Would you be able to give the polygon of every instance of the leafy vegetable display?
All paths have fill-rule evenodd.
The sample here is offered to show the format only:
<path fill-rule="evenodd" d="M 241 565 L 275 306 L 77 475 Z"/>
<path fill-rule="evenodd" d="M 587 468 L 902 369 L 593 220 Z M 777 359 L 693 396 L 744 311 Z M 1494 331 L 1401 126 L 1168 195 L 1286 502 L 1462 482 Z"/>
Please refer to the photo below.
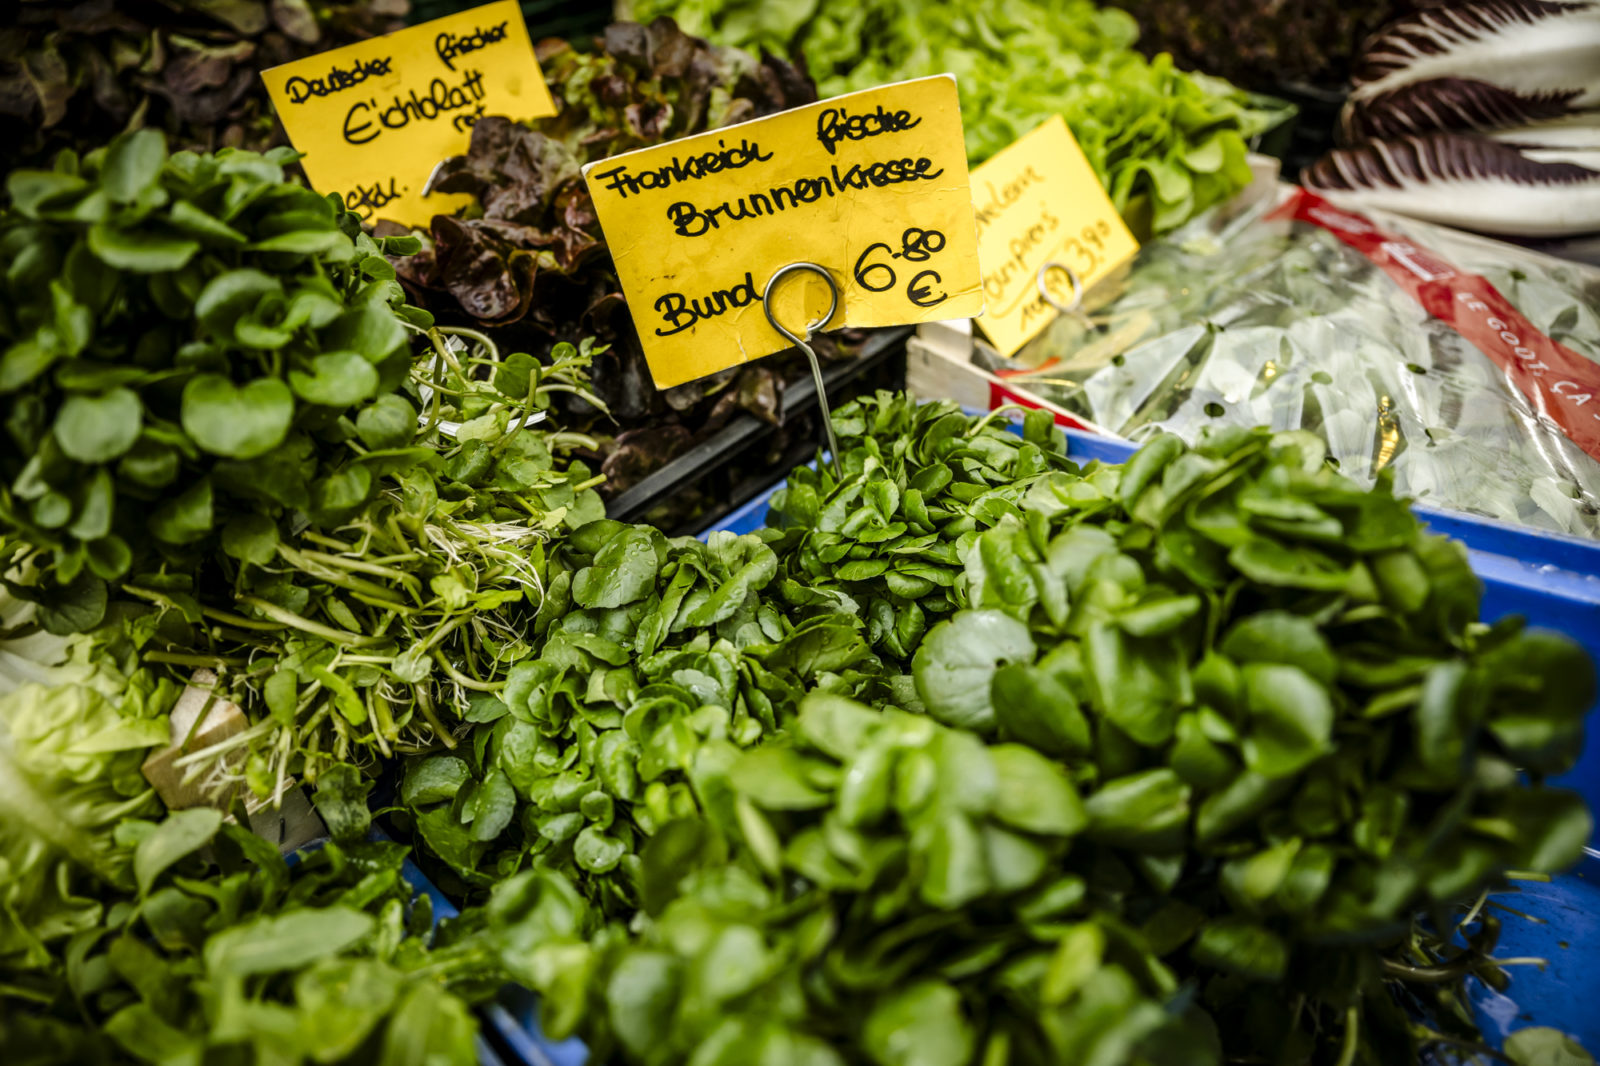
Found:
<path fill-rule="evenodd" d="M 371 239 L 326 200 L 281 179 L 282 154 L 166 155 L 155 133 L 142 130 L 57 171 L 13 173 L 0 240 L 14 250 L 8 347 L 0 360 L 0 411 L 16 448 L 1 458 L 0 516 L 12 532 L 0 560 L 43 572 L 12 592 L 41 601 L 40 623 L 57 633 L 92 629 L 116 596 L 155 608 L 132 622 L 145 657 L 177 667 L 209 667 L 254 721 L 248 734 L 198 754 L 193 772 L 221 785 L 244 778 L 264 798 L 327 761 L 362 762 L 395 750 L 453 743 L 452 729 L 476 692 L 491 691 L 528 647 L 519 637 L 518 604 L 539 607 L 543 539 L 604 514 L 589 471 L 555 456 L 595 444 L 586 436 L 526 428 L 547 418 L 553 397 L 577 393 L 595 347 L 558 345 L 541 362 L 524 353 L 504 354 L 474 331 L 431 328 L 431 316 L 406 305 L 387 258 L 418 243 L 406 238 Z M 415 360 L 408 336 L 425 333 L 428 355 Z"/>
<path fill-rule="evenodd" d="M 1360 210 L 1381 209 L 1481 232 L 1511 236 L 1550 238 L 1579 236 L 1600 229 L 1600 154 L 1589 148 L 1571 148 L 1546 143 L 1539 127 L 1500 131 L 1495 138 L 1468 133 L 1438 132 L 1371 141 L 1330 151 L 1303 173 L 1303 186 L 1343 206 Z M 1596 8 L 1597 45 L 1591 52 L 1600 59 L 1600 10 Z"/>
<path fill-rule="evenodd" d="M 118 648 L 93 648 L 88 638 L 73 638 L 70 660 L 45 670 L 47 680 L 28 682 L 0 696 L 0 972 L 9 994 L 26 997 L 42 993 L 54 956 L 70 936 L 98 925 L 104 918 L 100 887 L 133 888 L 133 848 L 119 833 L 123 820 L 159 813 L 160 806 L 140 772 L 140 763 L 152 745 L 167 743 L 166 712 L 178 690 L 146 669 L 125 674 L 115 666 Z M 26 627 L 31 606 L 23 604 L 0 621 L 5 636 Z"/>
<path fill-rule="evenodd" d="M 820 468 L 798 468 L 772 500 L 772 544 L 782 562 L 780 593 L 793 609 L 823 607 L 856 613 L 864 620 L 874 648 L 908 661 L 929 626 L 943 619 L 958 605 L 964 558 L 982 530 L 1019 509 L 1033 479 L 1045 472 L 1070 469 L 1060 434 L 1043 411 L 1029 415 L 1023 437 L 1009 431 L 1000 414 L 975 422 L 948 404 L 915 405 L 882 392 L 840 409 L 834 416 L 835 431 L 859 442 L 844 453 L 842 485 Z"/>
<path fill-rule="evenodd" d="M 390 410 L 374 400 L 406 377 L 411 360 L 405 327 L 431 324 L 427 314 L 406 308 L 381 249 L 319 196 L 282 178 L 289 152 L 168 155 L 157 132 L 142 129 L 80 159 L 67 152 L 50 171 L 16 170 L 6 179 L 10 205 L 0 218 L 0 242 L 9 263 L 0 328 L 0 410 L 10 445 L 0 459 L 0 516 L 34 547 L 50 552 L 49 579 L 92 595 L 87 588 L 208 548 L 227 524 L 284 507 L 337 512 L 350 489 L 314 476 L 317 437 L 353 436 L 355 421 L 371 426 Z"/>
<path fill-rule="evenodd" d="M 774 594 L 779 560 L 757 537 L 716 534 L 707 545 L 692 539 L 668 540 L 654 529 L 606 520 L 576 529 L 551 555 L 545 604 L 535 626 L 538 650 L 513 668 L 496 699 L 476 706 L 472 717 L 484 721 L 471 748 L 411 761 L 401 785 L 401 801 L 414 812 L 419 837 L 471 889 L 487 889 L 528 862 L 567 873 L 603 911 L 624 915 L 638 909 L 638 855 L 658 827 L 699 809 L 697 776 L 708 771 L 700 754 L 711 740 L 746 748 L 781 726 L 805 690 L 821 689 L 866 697 L 910 688 L 908 677 L 888 678 L 849 613 L 791 617 Z"/>
<path fill-rule="evenodd" d="M 547 40 L 539 52 L 560 113 L 526 126 L 489 116 L 433 181 L 475 204 L 417 234 L 364 222 L 286 175 L 295 154 L 271 144 L 254 68 L 390 26 L 404 0 L 185 0 L 53 10 L 29 0 L 0 63 L 0 113 L 30 125 L 7 148 L 16 158 L 119 129 L 109 145 L 8 174 L 0 234 L 0 1041 L 8 1063 L 468 1064 L 478 1057 L 474 1007 L 514 980 L 538 993 L 545 1032 L 582 1037 L 595 1064 L 859 1066 L 1384 1066 L 1485 1051 L 1467 992 L 1510 987 L 1496 940 L 1516 913 L 1491 897 L 1577 862 L 1593 830 L 1583 801 L 1546 783 L 1574 766 L 1597 680 L 1578 645 L 1513 618 L 1486 626 L 1465 550 L 1426 531 L 1396 490 L 1435 489 L 1391 400 L 1371 428 L 1332 402 L 1301 423 L 1253 405 L 1327 386 L 1444 400 L 1419 421 L 1435 455 L 1507 480 L 1449 434 L 1474 412 L 1458 347 L 1430 332 L 1396 384 L 1369 366 L 1313 371 L 1295 352 L 1319 329 L 1361 346 L 1408 325 L 1357 270 L 1323 277 L 1339 250 L 1280 231 L 1234 248 L 1237 275 L 1192 282 L 1214 241 L 1162 240 L 1115 309 L 1116 335 L 1043 371 L 1094 366 L 1081 393 L 1156 431 L 1124 466 L 1077 465 L 1047 413 L 975 415 L 885 391 L 837 409 L 838 462 L 795 469 L 758 534 L 680 538 L 606 518 L 599 488 L 622 488 L 744 409 L 778 419 L 787 366 L 769 361 L 655 395 L 579 170 L 585 162 L 801 104 L 826 94 L 948 69 L 960 77 L 975 159 L 1063 111 L 1119 207 L 1145 232 L 1166 232 L 1248 180 L 1244 144 L 1275 117 L 1263 101 L 1135 52 L 1132 18 L 1094 4 L 692 1 L 685 25 L 764 54 L 708 44 L 666 19 L 609 26 L 591 53 Z M 1600 358 L 1596 320 L 1565 275 L 1488 271 L 1542 330 Z M 331 838 L 288 857 L 243 825 L 304 783 Z M 1562 467 L 1521 492 L 1562 527 L 1589 527 L 1589 475 Z M 1518 1066 L 1593 1063 L 1564 1033 L 1528 1027 L 1495 1053 Z M 381 811 L 465 912 L 439 925 Z M 1165 354 L 1138 367 L 1111 346 L 1135 337 Z"/>
<path fill-rule="evenodd" d="M 1384 27 L 1363 43 L 1347 100 L 1339 115 L 1340 146 L 1306 169 L 1302 183 L 1345 207 L 1383 209 L 1480 232 L 1525 237 L 1573 237 L 1600 230 L 1600 73 L 1600 3 L 1551 3 L 1540 0 L 1465 0 L 1459 4 L 1428 4 Z"/>
<path fill-rule="evenodd" d="M 1341 134 L 1355 140 L 1434 132 L 1521 126 L 1566 116 L 1592 128 L 1594 107 L 1600 106 L 1600 79 L 1594 64 L 1600 53 L 1600 7 L 1590 2 L 1548 3 L 1519 0 L 1469 0 L 1453 5 L 1428 5 L 1391 23 L 1364 43 L 1352 76 L 1350 98 L 1341 115 Z"/>
<path fill-rule="evenodd" d="M 543 1024 L 557 1033 L 580 1021 L 594 1061 L 727 1064 L 771 1060 L 830 1066 L 851 1062 L 959 1066 L 973 1062 L 1216 1063 L 1217 1034 L 1137 930 L 1095 909 L 1069 849 L 1088 821 L 1085 808 L 1065 770 L 1026 746 L 997 744 L 894 710 L 878 711 L 837 696 L 813 694 L 799 708 L 795 747 L 767 747 L 733 759 L 718 788 L 730 793 L 716 820 L 674 822 L 663 829 L 643 858 L 648 913 L 635 936 L 620 924 L 597 928 L 569 887 L 549 873 L 526 873 L 498 888 L 488 914 L 514 930 L 501 944 L 509 971 L 545 992 Z M 730 838 L 742 857 L 727 861 Z"/>
<path fill-rule="evenodd" d="M 466 757 L 414 761 L 401 788 L 424 841 L 479 887 L 498 881 L 486 910 L 508 970 L 543 995 L 546 1032 L 582 1035 L 599 1061 L 737 1063 L 758 1047 L 805 1062 L 1213 1062 L 1295 1051 L 1296 1061 L 1414 1062 L 1426 1046 L 1474 1044 L 1463 981 L 1506 981 L 1493 952 L 1500 922 L 1483 904 L 1512 871 L 1559 871 L 1580 856 L 1591 822 L 1581 800 L 1538 783 L 1572 766 L 1594 690 L 1593 668 L 1575 644 L 1550 634 L 1477 623 L 1479 587 L 1459 546 L 1427 534 L 1385 482 L 1365 490 L 1335 472 L 1312 434 L 1221 429 L 1191 448 L 1168 435 L 1120 467 L 1074 468 L 1039 415 L 1016 437 L 944 405 L 884 396 L 839 410 L 843 475 L 799 471 L 773 509 L 777 530 L 698 546 L 607 522 L 574 533 L 569 581 L 535 660 L 513 672 L 501 717 Z M 823 621 L 846 665 L 768 685 L 752 667 Z M 922 530 L 957 550 L 958 574 L 929 588 L 898 585 L 896 539 Z M 906 619 L 931 598 L 925 633 Z M 826 573 L 799 560 L 837 551 Z"/>
<path fill-rule="evenodd" d="M 147 584 L 127 590 L 157 606 L 149 653 L 161 661 L 218 669 L 221 688 L 255 716 L 246 760 L 235 762 L 236 740 L 198 754 L 201 769 L 223 771 L 222 781 L 243 778 L 258 796 L 276 796 L 298 772 L 313 776 L 328 762 L 367 764 L 395 753 L 454 747 L 461 720 L 478 721 L 514 665 L 532 652 L 526 632 L 548 592 L 544 543 L 604 514 L 594 483 L 581 463 L 558 468 L 550 452 L 562 435 L 533 433 L 521 425 L 532 400 L 548 402 L 530 356 L 500 361 L 488 384 L 460 376 L 472 389 L 455 438 L 433 431 L 409 448 L 380 459 L 367 503 L 353 502 L 324 533 L 312 528 L 289 534 L 264 523 L 224 543 L 233 582 L 232 599 L 194 598 Z M 551 368 L 557 373 L 582 361 L 581 354 L 562 345 Z"/>
<path fill-rule="evenodd" d="M 997 525 L 968 557 L 968 611 L 930 633 L 915 659 L 918 691 L 935 719 L 1030 741 L 1072 763 L 1075 751 L 1091 757 L 1096 790 L 1087 798 L 1092 838 L 1139 857 L 1142 873 L 1159 889 L 1197 902 L 1219 892 L 1240 950 L 1198 941 L 1198 961 L 1256 978 L 1285 975 L 1293 941 L 1385 936 L 1413 907 L 1447 907 L 1505 869 L 1552 870 L 1576 860 L 1589 833 L 1590 818 L 1576 795 L 1517 785 L 1514 767 L 1542 777 L 1571 767 L 1594 686 L 1593 669 L 1572 642 L 1509 622 L 1488 629 L 1475 624 L 1480 590 L 1459 545 L 1421 533 L 1418 521 L 1388 492 L 1362 490 L 1326 466 L 1324 445 L 1312 435 L 1225 430 L 1204 436 L 1192 451 L 1172 436 L 1148 444 L 1122 469 L 1091 470 L 1084 481 L 1056 474 L 1034 485 L 1026 518 Z M 1222 860 L 1220 868 L 1187 870 L 1184 848 Z M 1202 883 L 1182 892 L 1191 871 Z"/>
<path fill-rule="evenodd" d="M 112 624 L 59 642 L 66 658 L 35 662 L 30 679 L 0 695 L 0 1039 L 11 1062 L 32 1064 L 153 1063 L 217 1057 L 248 1063 L 476 1063 L 475 1023 L 466 1003 L 490 994 L 506 980 L 479 920 L 468 917 L 432 933 L 430 907 L 400 874 L 407 849 L 389 842 L 368 842 L 367 788 L 352 767 L 327 774 L 318 795 L 319 812 L 340 840 L 287 865 L 275 847 L 206 807 L 166 814 L 139 770 L 146 755 L 169 738 L 168 712 L 180 689 Z M 0 618 L 0 640 L 16 646 L 28 640 L 37 606 L 11 599 Z"/>
<path fill-rule="evenodd" d="M 131 854 L 133 885 L 94 922 L 74 931 L 53 986 L 28 1013 L 14 1010 L 15 989 L 0 990 L 0 1032 L 14 1061 L 33 1063 L 200 1061 L 218 1056 L 245 1063 L 473 1063 L 476 1026 L 466 1000 L 489 994 L 503 978 L 490 946 L 475 935 L 471 922 L 448 924 L 434 937 L 427 896 L 414 900 L 400 873 L 406 849 L 391 842 L 329 843 L 289 864 L 270 845 L 206 807 L 174 813 L 161 822 L 124 819 L 115 834 Z"/>
<path fill-rule="evenodd" d="M 150 127 L 165 135 L 172 147 L 211 150 L 234 147 L 262 150 L 285 143 L 258 79 L 259 70 L 401 28 L 407 0 L 168 0 L 162 3 L 110 0 L 90 4 L 19 0 L 0 35 L 0 153 L 4 170 L 47 162 L 63 147 L 84 151 L 129 128 Z"/>
<path fill-rule="evenodd" d="M 1055 3 L 1020 0 L 998 6 L 969 0 L 929 6 L 909 0 L 772 4 L 746 0 L 639 0 L 632 7 L 640 19 L 670 13 L 688 30 L 727 44 L 802 55 L 824 98 L 913 77 L 950 72 L 957 76 L 969 157 L 979 163 L 1056 113 L 1063 115 L 1119 211 L 1141 237 L 1171 229 L 1250 182 L 1245 142 L 1285 117 L 1281 105 L 1251 98 L 1219 79 L 1178 70 L 1167 55 L 1147 60 L 1132 49 L 1139 30 L 1129 14 L 1084 0 Z"/>
<path fill-rule="evenodd" d="M 477 204 L 459 217 L 436 215 L 419 254 L 393 260 L 410 293 L 446 321 L 459 321 L 488 332 L 505 348 L 543 354 L 554 344 L 596 337 L 602 345 L 591 371 L 591 385 L 612 418 L 597 420 L 595 406 L 572 399 L 561 406 L 569 420 L 612 438 L 601 442 L 607 492 L 617 493 L 677 455 L 745 409 L 773 423 L 780 421 L 784 383 L 802 372 L 794 360 L 766 360 L 659 393 L 653 385 L 579 168 L 609 155 L 763 116 L 817 99 L 805 74 L 781 60 L 718 47 L 684 34 L 668 19 L 647 26 L 621 22 L 608 27 L 592 52 L 581 52 L 556 39 L 540 43 L 539 60 L 560 113 L 523 125 L 492 117 L 475 124 L 468 153 L 442 164 L 433 188 L 472 195 Z M 825 358 L 840 358 L 838 344 L 830 339 L 818 349 Z M 407 232 L 389 224 L 380 224 L 379 233 Z"/>

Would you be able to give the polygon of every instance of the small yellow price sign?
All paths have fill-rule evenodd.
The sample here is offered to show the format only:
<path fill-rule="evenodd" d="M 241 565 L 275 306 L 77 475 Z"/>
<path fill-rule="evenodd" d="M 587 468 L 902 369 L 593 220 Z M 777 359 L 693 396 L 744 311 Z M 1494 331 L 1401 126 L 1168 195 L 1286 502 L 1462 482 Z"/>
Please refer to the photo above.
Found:
<path fill-rule="evenodd" d="M 972 171 L 980 259 L 987 307 L 978 324 L 1002 354 L 1010 356 L 1053 321 L 1058 311 L 1040 292 L 1040 268 L 1050 263 L 1070 267 L 1084 291 L 1133 256 L 1139 247 L 1109 199 L 1062 117 L 1054 116 Z M 1067 271 L 1053 269 L 1045 272 L 1044 282 L 1057 304 L 1071 305 L 1074 295 Z"/>
<path fill-rule="evenodd" d="M 955 80 L 943 74 L 872 89 L 588 164 L 584 174 L 655 383 L 667 388 L 788 348 L 762 311 L 764 288 L 776 270 L 795 262 L 811 262 L 824 267 L 837 285 L 842 311 L 827 327 L 892 325 L 973 316 L 983 309 L 973 210 Z M 776 291 L 773 310 L 779 321 L 798 330 L 823 316 L 831 303 L 826 279 L 802 274 Z"/>
<path fill-rule="evenodd" d="M 466 152 L 475 120 L 489 114 L 529 120 L 557 112 L 540 70 L 517 0 L 499 1 L 263 71 L 261 75 L 291 141 L 304 156 L 301 164 L 316 190 L 340 194 L 348 209 L 366 218 L 380 217 L 424 227 L 435 213 L 449 213 L 472 201 L 467 195 L 423 194 L 427 180 L 440 160 Z"/>

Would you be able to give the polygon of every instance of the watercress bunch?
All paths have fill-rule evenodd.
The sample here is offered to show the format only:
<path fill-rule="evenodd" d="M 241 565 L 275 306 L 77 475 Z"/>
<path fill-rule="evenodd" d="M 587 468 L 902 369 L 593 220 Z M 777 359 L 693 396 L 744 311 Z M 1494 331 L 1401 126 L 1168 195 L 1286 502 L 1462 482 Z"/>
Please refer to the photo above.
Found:
<path fill-rule="evenodd" d="M 328 478 L 315 459 L 324 442 L 358 440 L 375 449 L 405 438 L 394 392 L 412 365 L 407 330 L 431 325 L 430 315 L 408 306 L 385 255 L 416 250 L 415 239 L 372 240 L 339 206 L 284 177 L 292 151 L 169 154 L 159 132 L 139 129 L 83 156 L 64 151 L 52 170 L 17 170 L 6 178 L 7 205 L 0 214 L 0 253 L 7 263 L 0 307 L 0 418 L 11 445 L 0 453 L 0 523 L 45 557 L 46 587 L 33 595 L 75 606 L 74 617 L 53 616 L 59 628 L 84 629 L 98 621 L 105 583 L 153 569 L 192 566 L 226 528 L 291 509 L 315 514 L 349 504 L 351 477 Z"/>

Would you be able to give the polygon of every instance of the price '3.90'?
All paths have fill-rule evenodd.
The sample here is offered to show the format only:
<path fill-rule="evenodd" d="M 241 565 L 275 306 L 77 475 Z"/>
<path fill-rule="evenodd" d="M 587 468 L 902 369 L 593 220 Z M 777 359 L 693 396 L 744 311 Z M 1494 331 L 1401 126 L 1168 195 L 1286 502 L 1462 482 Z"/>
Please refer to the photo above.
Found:
<path fill-rule="evenodd" d="M 885 292 L 899 284 L 899 275 L 885 258 L 914 264 L 926 262 L 947 246 L 943 232 L 912 227 L 905 230 L 901 236 L 898 250 L 884 242 L 875 242 L 864 249 L 854 265 L 854 279 L 859 286 L 871 292 Z M 919 307 L 933 307 L 947 299 L 949 295 L 943 291 L 935 292 L 933 287 L 943 280 L 936 270 L 925 268 L 915 272 L 905 284 L 905 293 L 908 301 Z"/>
<path fill-rule="evenodd" d="M 1068 237 L 1061 244 L 1062 249 L 1073 254 L 1079 261 L 1078 270 L 1080 277 L 1090 277 L 1098 273 L 1104 263 L 1105 239 L 1109 237 L 1111 232 L 1110 224 L 1104 219 L 1100 219 L 1095 222 L 1084 226 L 1080 232 L 1081 240 L 1077 237 Z"/>

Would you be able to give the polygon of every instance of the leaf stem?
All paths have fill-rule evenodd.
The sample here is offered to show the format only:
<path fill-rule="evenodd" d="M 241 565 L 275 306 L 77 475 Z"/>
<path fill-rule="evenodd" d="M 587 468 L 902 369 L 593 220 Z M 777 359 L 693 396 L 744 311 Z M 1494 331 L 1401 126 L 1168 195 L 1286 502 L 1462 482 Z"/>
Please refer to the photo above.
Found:
<path fill-rule="evenodd" d="M 435 650 L 432 657 L 444 672 L 457 684 L 465 688 L 477 691 L 497 693 L 505 688 L 505 681 L 488 683 L 478 681 L 463 674 L 451 665 L 445 658 L 442 651 Z"/>
<path fill-rule="evenodd" d="M 427 684 L 413 685 L 419 711 L 448 749 L 454 750 L 458 742 L 438 717 L 434 709 L 431 693 Z"/>
<path fill-rule="evenodd" d="M 320 581 L 396 605 L 406 610 L 404 602 L 394 590 L 341 572 L 357 568 L 344 565 L 350 561 L 318 553 L 305 553 L 281 544 L 278 548 L 279 555 L 291 565 Z"/>
<path fill-rule="evenodd" d="M 246 644 L 259 649 L 272 649 L 277 646 L 259 636 L 259 631 L 253 632 L 221 625 L 211 627 L 208 634 L 215 639 L 226 640 L 241 644 Z"/>
<path fill-rule="evenodd" d="M 500 355 L 498 347 L 493 340 L 483 333 L 464 326 L 436 326 L 435 330 L 441 334 L 462 336 L 470 338 L 487 351 L 490 355 L 486 357 L 490 362 L 500 362 Z"/>
<path fill-rule="evenodd" d="M 1506 912 L 1526 921 L 1541 925 L 1548 924 L 1546 919 L 1515 909 L 1491 899 L 1487 902 L 1487 906 Z"/>
<path fill-rule="evenodd" d="M 1342 1047 L 1336 1066 L 1353 1066 L 1358 1048 L 1359 1024 L 1359 1008 L 1353 1004 L 1346 1011 Z"/>
<path fill-rule="evenodd" d="M 283 624 L 272 622 L 264 622 L 260 620 L 202 605 L 200 609 L 202 616 L 239 628 L 266 631 L 275 631 L 283 628 Z M 125 584 L 123 591 L 151 602 L 172 605 L 170 598 L 160 591 Z"/>
<path fill-rule="evenodd" d="M 302 556 L 313 561 L 398 582 L 419 584 L 416 575 L 367 560 L 307 550 L 300 552 Z"/>
<path fill-rule="evenodd" d="M 314 622 L 259 597 L 248 596 L 240 598 L 239 602 L 251 606 L 286 626 L 320 637 L 333 643 L 354 647 L 369 646 L 385 642 L 385 638 L 363 636 Z"/>
<path fill-rule="evenodd" d="M 1026 412 L 1031 409 L 1021 403 L 1009 403 L 993 409 L 970 430 L 968 436 L 975 437 L 981 434 L 996 417 L 1003 416 L 1006 412 L 1014 410 Z"/>
<path fill-rule="evenodd" d="M 469 616 L 465 614 L 458 614 L 435 629 L 423 642 L 422 646 L 424 651 L 432 650 L 447 636 L 466 622 Z"/>
<path fill-rule="evenodd" d="M 1467 951 L 1448 964 L 1429 966 L 1413 966 L 1386 958 L 1381 960 L 1385 975 L 1409 982 L 1437 984 L 1454 982 L 1466 976 L 1476 955 Z"/>
<path fill-rule="evenodd" d="M 599 442 L 594 436 L 570 431 L 558 431 L 546 434 L 545 442 L 553 452 L 564 446 L 580 447 L 592 451 L 598 450 Z"/>
<path fill-rule="evenodd" d="M 1486 889 L 1478 897 L 1472 906 L 1455 927 L 1455 931 L 1459 932 L 1475 920 L 1488 899 L 1488 893 Z"/>
<path fill-rule="evenodd" d="M 279 726 L 275 720 L 268 718 L 240 732 L 231 735 L 207 747 L 177 758 L 173 763 L 174 767 L 186 766 L 194 763 L 207 761 L 234 749 L 249 744 L 257 738 L 270 732 Z"/>
<path fill-rule="evenodd" d="M 1435 1043 L 1466 1050 L 1478 1055 L 1487 1055 L 1499 1061 L 1509 1063 L 1513 1061 L 1504 1053 L 1485 1044 L 1468 1041 L 1446 1035 L 1419 1025 L 1412 1030 L 1412 1035 L 1422 1042 L 1431 1044 Z"/>
<path fill-rule="evenodd" d="M 321 533 L 314 529 L 307 528 L 298 535 L 303 540 L 318 544 L 342 553 L 355 551 L 356 549 L 351 545 L 334 537 Z"/>
<path fill-rule="evenodd" d="M 392 757 L 392 752 L 389 746 L 386 732 L 393 729 L 393 719 L 388 719 L 386 728 L 385 723 L 380 717 L 377 705 L 379 701 L 374 699 L 370 687 L 365 694 L 365 700 L 369 723 L 372 727 L 373 736 L 384 758 Z M 383 718 L 389 717 L 385 714 Z"/>
<path fill-rule="evenodd" d="M 213 668 L 218 667 L 242 667 L 248 665 L 246 659 L 160 651 L 145 652 L 143 657 L 147 662 L 161 663 L 184 666 Z"/>

